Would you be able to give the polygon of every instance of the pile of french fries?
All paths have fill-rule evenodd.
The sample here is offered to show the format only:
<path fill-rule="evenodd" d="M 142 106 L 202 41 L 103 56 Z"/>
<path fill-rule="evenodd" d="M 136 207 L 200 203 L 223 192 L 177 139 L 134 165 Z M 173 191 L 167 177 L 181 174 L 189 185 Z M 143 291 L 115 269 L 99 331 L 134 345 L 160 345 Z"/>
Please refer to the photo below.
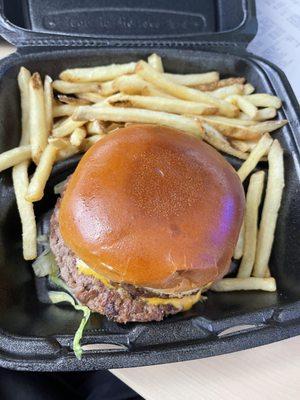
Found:
<path fill-rule="evenodd" d="M 271 291 L 276 290 L 275 279 L 271 278 L 268 266 L 284 184 L 283 151 L 278 141 L 271 138 L 270 133 L 286 124 L 287 120 L 274 120 L 282 103 L 278 97 L 264 93 L 254 93 L 255 88 L 242 77 L 221 79 L 217 71 L 184 75 L 165 72 L 162 60 L 157 54 L 152 54 L 147 61 L 130 62 L 125 64 L 63 70 L 56 81 L 45 75 L 43 83 L 39 72 L 31 74 L 26 68 L 21 67 L 18 78 L 21 99 L 22 119 L 22 134 L 19 146 L 0 155 L 0 172 L 13 166 L 13 183 L 22 226 L 24 259 L 31 260 L 37 257 L 36 226 L 33 203 L 43 198 L 45 186 L 54 164 L 77 153 L 87 151 L 93 144 L 118 128 L 136 123 L 156 124 L 176 128 L 207 142 L 221 152 L 245 160 L 237 172 L 242 182 L 250 177 L 246 200 L 245 218 L 233 258 L 242 259 L 236 278 L 225 278 L 212 286 L 212 290 L 219 291 L 260 289 Z M 269 168 L 265 196 L 264 189 L 265 175 L 264 171 L 252 172 L 261 160 L 268 161 Z M 28 169 L 31 160 L 36 164 L 35 172 L 29 178 Z M 264 198 L 260 222 L 258 217 L 261 199 Z"/>
<path fill-rule="evenodd" d="M 278 213 L 280 207 L 284 185 L 284 170 L 283 151 L 277 139 L 273 140 L 267 132 L 261 138 L 250 154 L 248 158 L 242 165 L 237 172 L 242 182 L 250 175 L 249 184 L 246 197 L 246 209 L 243 223 L 233 257 L 237 260 L 241 260 L 236 278 L 225 278 L 215 283 L 210 289 L 216 291 L 251 290 L 258 289 L 268 291 L 276 291 L 276 281 L 271 276 L 268 265 L 271 253 L 274 237 Z M 266 153 L 269 166 L 266 190 L 260 222 L 258 218 L 264 188 L 265 176 L 265 171 L 252 172 L 255 167 Z"/>

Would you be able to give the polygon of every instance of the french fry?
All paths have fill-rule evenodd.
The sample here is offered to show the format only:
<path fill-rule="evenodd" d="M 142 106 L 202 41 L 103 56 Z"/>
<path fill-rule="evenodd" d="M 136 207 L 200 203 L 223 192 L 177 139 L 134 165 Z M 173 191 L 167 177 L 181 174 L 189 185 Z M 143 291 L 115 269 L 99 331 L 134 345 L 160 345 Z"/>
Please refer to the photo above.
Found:
<path fill-rule="evenodd" d="M 20 145 L 26 145 L 30 143 L 30 137 L 29 114 L 30 113 L 29 106 L 29 83 L 31 76 L 30 72 L 24 67 L 21 67 L 18 76 L 18 84 L 20 92 L 21 100 L 22 122 L 22 135 Z"/>
<path fill-rule="evenodd" d="M 215 82 L 219 80 L 219 73 L 215 71 L 211 71 L 211 72 L 192 74 L 177 74 L 165 73 L 164 76 L 171 80 L 173 82 L 181 85 L 188 86 L 194 86 Z"/>
<path fill-rule="evenodd" d="M 113 81 L 113 85 L 116 91 L 125 92 L 123 93 L 130 94 L 140 94 L 148 85 L 148 83 L 146 82 L 141 78 L 135 74 L 131 75 L 126 75 L 118 77 L 118 78 Z"/>
<path fill-rule="evenodd" d="M 259 171 L 251 176 L 246 198 L 246 207 L 244 223 L 244 240 L 243 257 L 238 271 L 237 278 L 246 278 L 251 276 L 252 271 L 254 263 L 257 240 L 257 233 L 258 211 L 260 205 L 264 184 L 264 179 L 265 175 L 264 171 Z"/>
<path fill-rule="evenodd" d="M 264 277 L 266 272 L 273 244 L 275 231 L 284 185 L 284 170 L 283 151 L 278 141 L 279 140 L 274 140 L 268 154 L 268 160 L 269 164 L 268 177 L 266 192 L 261 219 L 258 236 L 256 254 L 253 275 L 257 277 Z"/>
<path fill-rule="evenodd" d="M 91 121 L 86 124 L 87 131 L 88 135 L 100 135 L 105 134 L 105 128 L 103 124 L 100 121 L 96 120 L 95 121 Z"/>
<path fill-rule="evenodd" d="M 256 119 L 257 114 L 258 110 L 257 107 L 247 100 L 245 97 L 241 96 L 237 96 L 237 105 L 241 111 L 242 111 L 252 119 Z"/>
<path fill-rule="evenodd" d="M 225 100 L 231 104 L 233 105 L 237 105 L 237 103 L 238 95 L 233 94 L 228 96 L 227 96 Z"/>
<path fill-rule="evenodd" d="M 252 147 L 248 144 L 250 143 L 254 143 L 254 147 L 257 143 L 258 142 L 252 142 L 240 140 L 233 139 L 231 140 L 230 141 L 231 145 L 238 150 L 239 150 L 245 153 L 251 151 L 252 149 Z"/>
<path fill-rule="evenodd" d="M 264 277 L 267 278 L 271 277 L 271 273 L 269 268 L 268 266 Z"/>
<path fill-rule="evenodd" d="M 251 118 L 249 116 L 242 112 L 240 112 L 238 118 L 235 119 L 239 122 L 241 121 L 245 122 L 244 121 L 248 122 L 251 121 L 253 125 L 256 123 L 255 121 L 251 120 Z"/>
<path fill-rule="evenodd" d="M 209 135 L 214 137 L 215 138 L 219 141 L 229 146 L 230 146 L 230 144 L 228 140 L 224 135 L 214 128 L 208 124 L 203 124 L 203 126 L 205 130 L 205 132 L 209 133 Z"/>
<path fill-rule="evenodd" d="M 226 86 L 222 87 L 214 90 L 209 93 L 217 98 L 224 99 L 230 95 L 238 95 L 243 93 L 243 85 L 239 84 L 232 84 L 234 85 Z"/>
<path fill-rule="evenodd" d="M 269 133 L 274 131 L 282 127 L 287 124 L 287 120 L 277 120 L 273 121 L 266 121 L 258 123 L 250 127 L 257 132 L 262 134 L 263 133 L 269 132 Z"/>
<path fill-rule="evenodd" d="M 260 138 L 261 134 L 257 132 L 250 127 L 238 125 L 234 125 L 219 121 L 215 119 L 208 117 L 201 116 L 197 116 L 197 120 L 202 123 L 207 123 L 216 129 L 224 135 L 224 136 L 235 139 L 248 140 L 254 140 Z"/>
<path fill-rule="evenodd" d="M 86 123 L 86 121 L 85 120 L 81 121 L 77 120 L 78 121 L 74 121 L 71 116 L 65 120 L 58 126 L 53 128 L 52 133 L 53 137 L 62 137 L 70 135 L 76 128 L 80 127 Z M 80 107 L 85 107 L 83 106 L 82 106 Z"/>
<path fill-rule="evenodd" d="M 240 159 L 246 160 L 248 156 L 248 154 L 246 154 L 230 146 L 229 142 L 225 140 L 220 138 L 220 132 L 219 132 L 207 123 L 203 123 L 203 127 L 205 131 L 203 139 L 212 146 L 216 148 L 216 149 L 225 153 L 231 155 Z"/>
<path fill-rule="evenodd" d="M 242 112 L 239 114 L 239 118 L 237 119 L 240 123 L 240 120 L 247 121 L 251 121 L 253 125 L 258 123 L 255 121 L 263 121 L 274 118 L 277 114 L 277 110 L 275 108 L 271 107 L 266 107 L 268 108 L 258 109 L 255 118 L 255 120 L 251 120 L 251 119 L 249 116 Z"/>
<path fill-rule="evenodd" d="M 247 159 L 242 165 L 237 172 L 237 173 L 241 180 L 243 182 L 256 166 L 261 159 L 264 155 L 270 148 L 272 143 L 272 140 L 269 134 L 264 134 L 252 151 Z"/>
<path fill-rule="evenodd" d="M 68 116 L 72 115 L 77 107 L 77 105 L 67 104 L 63 104 L 61 105 L 57 105 L 53 107 L 53 117 L 55 118 L 64 116 Z"/>
<path fill-rule="evenodd" d="M 247 95 L 252 94 L 255 90 L 255 89 L 252 84 L 248 83 L 247 82 L 244 86 L 244 93 L 242 94 Z"/>
<path fill-rule="evenodd" d="M 170 99 L 158 97 L 152 97 L 133 95 L 124 95 L 120 94 L 107 99 L 110 104 L 114 104 L 122 106 L 122 102 L 131 107 L 148 109 L 158 111 L 163 111 L 178 114 L 205 115 L 214 114 L 219 110 L 215 107 L 210 105 L 182 100 L 176 99 Z"/>
<path fill-rule="evenodd" d="M 26 260 L 34 260 L 37 256 L 37 244 L 36 239 L 37 235 L 37 231 L 33 205 L 25 199 L 29 184 L 28 173 L 29 159 L 24 161 L 13 167 L 12 171 L 12 175 L 14 190 L 22 227 L 22 236 L 23 258 Z M 18 77 L 18 83 L 20 91 L 22 116 L 22 131 L 20 143 L 20 146 L 29 145 L 30 141 L 29 111 L 29 83 L 31 75 L 29 71 L 23 67 L 21 67 Z M 31 146 L 29 146 L 30 149 L 29 154 L 29 158 L 31 155 Z"/>
<path fill-rule="evenodd" d="M 226 97 L 226 101 L 230 102 L 232 104 L 238 106 L 238 107 L 244 114 L 248 115 L 250 119 L 255 119 L 258 110 L 257 107 L 247 100 L 245 96 L 241 96 L 236 94 L 233 94 Z"/>
<path fill-rule="evenodd" d="M 4 170 L 12 167 L 24 161 L 30 160 L 31 156 L 31 146 L 29 145 L 25 145 L 23 146 L 19 146 L 7 151 L 0 154 L 0 172 Z"/>
<path fill-rule="evenodd" d="M 217 138 L 212 136 L 211 136 L 206 132 L 203 139 L 209 144 L 218 150 L 224 153 L 238 158 L 243 160 L 247 160 L 248 154 L 242 152 L 236 149 L 231 147 L 230 145 L 223 142 Z"/>
<path fill-rule="evenodd" d="M 236 116 L 238 112 L 237 108 L 224 100 L 218 99 L 207 93 L 181 85 L 175 83 L 166 77 L 166 74 L 162 74 L 156 71 L 143 61 L 137 63 L 135 72 L 141 77 L 145 80 L 149 82 L 170 94 L 181 99 L 211 104 L 218 107 L 221 114 L 231 117 Z"/>
<path fill-rule="evenodd" d="M 238 260 L 243 256 L 244 244 L 244 239 L 245 229 L 244 220 L 243 222 L 240 231 L 237 243 L 235 247 L 235 248 L 233 256 L 234 259 Z"/>
<path fill-rule="evenodd" d="M 64 71 L 59 75 L 60 79 L 73 82 L 94 82 L 98 81 L 100 82 L 112 80 L 122 75 L 127 74 L 133 74 L 136 64 L 135 62 L 131 62 L 126 64 L 113 64 L 106 66 L 95 67 L 87 68 L 82 68 L 68 69 Z"/>
<path fill-rule="evenodd" d="M 245 290 L 259 290 L 272 292 L 276 291 L 276 282 L 274 278 L 270 277 L 271 278 L 265 278 L 250 277 L 246 278 L 224 278 L 219 281 L 214 283 L 209 289 L 216 292 L 225 292 Z"/>
<path fill-rule="evenodd" d="M 114 80 L 113 84 L 116 90 L 129 95 L 138 95 L 153 96 L 171 98 L 177 98 L 170 95 L 158 89 L 153 85 L 147 82 L 135 74 L 132 75 L 126 75 L 122 76 Z"/>
<path fill-rule="evenodd" d="M 234 147 L 244 152 L 249 152 L 249 153 L 254 149 L 258 142 L 259 141 L 243 140 L 245 141 L 237 140 L 231 140 L 230 142 L 233 146 Z M 261 159 L 261 161 L 267 161 L 267 159 L 265 156 L 268 152 L 268 148 L 265 153 L 265 154 Z"/>
<path fill-rule="evenodd" d="M 282 103 L 280 99 L 276 96 L 275 96 L 268 94 L 262 93 L 264 94 L 251 94 L 244 97 L 253 104 L 258 107 L 272 107 L 277 109 L 281 107 Z"/>
<path fill-rule="evenodd" d="M 270 107 L 267 108 L 259 109 L 256 114 L 255 119 L 257 121 L 263 121 L 271 119 L 276 117 L 277 113 L 276 108 Z"/>
<path fill-rule="evenodd" d="M 79 106 L 80 105 L 87 105 L 91 103 L 89 100 L 77 98 L 75 97 L 64 95 L 59 94 L 57 97 L 58 98 L 60 102 L 71 105 Z M 57 106 L 60 105 L 59 103 Z M 94 92 L 93 95 L 95 95 Z"/>
<path fill-rule="evenodd" d="M 28 176 L 28 161 L 24 161 L 14 167 L 12 173 L 14 189 L 19 214 L 22 226 L 23 255 L 25 260 L 34 260 L 37 256 L 37 244 L 36 240 L 37 236 L 37 231 L 35 217 L 32 203 L 27 201 L 25 198 L 28 188 L 29 183 Z"/>
<path fill-rule="evenodd" d="M 215 121 L 226 124 L 226 125 L 239 126 L 248 126 L 250 127 L 257 124 L 255 121 L 243 119 L 235 118 L 227 118 L 222 116 L 216 115 L 215 115 L 207 117 L 212 121 Z"/>
<path fill-rule="evenodd" d="M 70 137 L 70 143 L 75 146 L 78 147 L 80 146 L 87 134 L 86 129 L 82 126 L 83 127 L 76 128 L 73 132 Z"/>
<path fill-rule="evenodd" d="M 44 194 L 44 189 L 47 181 L 49 177 L 54 163 L 56 158 L 57 152 L 57 148 L 51 144 L 48 144 L 41 156 L 40 161 L 33 175 L 29 184 L 28 189 L 26 196 L 26 200 L 33 202 L 41 200 Z"/>
<path fill-rule="evenodd" d="M 118 92 L 118 89 L 114 83 L 114 81 L 107 81 L 109 82 L 105 82 L 100 85 L 100 94 L 105 97 L 108 96 L 112 96 L 110 95 L 114 94 Z"/>
<path fill-rule="evenodd" d="M 91 83 L 79 82 L 78 83 L 68 82 L 61 80 L 55 80 L 52 85 L 55 90 L 61 93 L 68 94 L 80 93 L 91 92 L 99 92 L 100 88 L 99 84 L 95 83 Z"/>
<path fill-rule="evenodd" d="M 66 121 L 68 117 L 66 115 L 65 117 L 61 117 L 54 122 L 53 124 L 53 128 L 56 128 L 62 125 L 62 123 Z"/>
<path fill-rule="evenodd" d="M 124 127 L 124 124 L 122 123 L 118 123 L 114 122 L 112 123 L 106 128 L 106 132 L 109 133 L 110 133 L 115 130 Z"/>
<path fill-rule="evenodd" d="M 159 97 L 173 99 L 177 99 L 177 98 L 158 89 L 154 86 L 150 84 L 148 84 L 139 94 L 146 96 Z"/>
<path fill-rule="evenodd" d="M 65 104 L 61 105 L 56 105 L 54 108 L 54 113 L 56 117 L 60 117 L 69 115 L 69 116 L 73 114 L 74 112 L 78 107 L 70 104 Z M 60 118 L 60 120 L 55 122 L 54 124 L 54 128 L 55 130 L 63 125 L 63 123 L 68 123 L 67 118 Z M 106 101 L 102 101 L 104 102 L 90 104 L 91 107 L 101 107 L 102 103 L 104 105 L 109 105 L 109 104 L 106 99 Z"/>
<path fill-rule="evenodd" d="M 51 144 L 59 150 L 67 148 L 70 144 L 70 143 L 69 139 L 63 138 L 59 138 L 49 137 L 48 139 L 48 143 Z"/>
<path fill-rule="evenodd" d="M 148 60 L 149 65 L 151 65 L 151 67 L 159 72 L 163 73 L 164 71 L 164 69 L 161 57 L 154 53 L 153 54 L 149 56 L 147 62 Z"/>
<path fill-rule="evenodd" d="M 98 103 L 103 101 L 104 99 L 105 101 L 105 97 L 104 97 L 98 93 L 88 92 L 84 92 L 86 93 L 75 93 L 76 97 L 81 100 L 85 100 L 92 103 Z"/>
<path fill-rule="evenodd" d="M 30 136 L 30 140 L 32 151 L 32 159 L 37 165 L 41 156 L 41 155 L 47 144 L 48 133 L 46 123 L 45 111 L 44 92 L 42 82 L 39 73 L 34 73 L 31 77 L 29 81 L 29 91 L 30 109 L 29 118 Z"/>
<path fill-rule="evenodd" d="M 98 119 L 102 121 L 149 123 L 172 127 L 201 137 L 203 133 L 203 129 L 199 123 L 193 119 L 178 115 L 155 111 L 132 108 L 111 107 L 103 106 L 98 108 L 87 106 L 81 106 L 74 112 L 73 117 L 75 120 L 79 120 L 83 119 L 88 120 L 93 120 Z"/>
<path fill-rule="evenodd" d="M 94 135 L 87 137 L 89 138 L 84 139 L 82 143 L 83 147 L 83 150 L 86 151 L 93 145 L 101 139 L 102 139 L 107 136 L 105 135 L 101 134 L 103 135 Z"/>
<path fill-rule="evenodd" d="M 44 97 L 45 111 L 45 115 L 46 127 L 48 135 L 49 135 L 52 129 L 53 123 L 53 97 L 52 80 L 50 76 L 46 75 L 44 81 Z"/>
<path fill-rule="evenodd" d="M 81 152 L 81 148 L 74 146 L 69 143 L 66 147 L 59 150 L 58 150 L 56 158 L 56 161 L 59 161 L 67 159 L 72 156 L 80 152 Z"/>
<path fill-rule="evenodd" d="M 236 84 L 244 84 L 245 80 L 245 78 L 244 77 L 240 77 L 238 78 L 233 78 L 221 79 L 221 80 L 209 83 L 197 85 L 196 88 L 202 91 L 212 91 L 217 89 L 220 88 L 233 85 Z"/>

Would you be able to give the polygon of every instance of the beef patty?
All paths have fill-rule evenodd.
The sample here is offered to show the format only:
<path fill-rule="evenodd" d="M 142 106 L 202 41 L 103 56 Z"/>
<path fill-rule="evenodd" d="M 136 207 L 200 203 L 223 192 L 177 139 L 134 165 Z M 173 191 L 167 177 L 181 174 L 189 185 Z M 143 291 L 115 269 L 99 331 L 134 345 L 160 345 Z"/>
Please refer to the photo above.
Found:
<path fill-rule="evenodd" d="M 144 301 L 141 297 L 153 297 L 158 295 L 145 290 L 137 288 L 132 285 L 126 284 L 112 284 L 115 288 L 110 288 L 106 286 L 99 280 L 92 276 L 89 276 L 79 273 L 76 266 L 76 255 L 68 248 L 64 242 L 59 229 L 58 216 L 60 201 L 59 199 L 54 210 L 50 223 L 50 243 L 51 249 L 55 256 L 60 272 L 61 276 L 73 292 L 75 296 L 82 304 L 86 305 L 93 311 L 103 314 L 117 322 L 122 323 L 133 321 L 143 322 L 150 321 L 159 321 L 168 315 L 182 311 L 170 304 L 158 305 L 150 304 Z"/>

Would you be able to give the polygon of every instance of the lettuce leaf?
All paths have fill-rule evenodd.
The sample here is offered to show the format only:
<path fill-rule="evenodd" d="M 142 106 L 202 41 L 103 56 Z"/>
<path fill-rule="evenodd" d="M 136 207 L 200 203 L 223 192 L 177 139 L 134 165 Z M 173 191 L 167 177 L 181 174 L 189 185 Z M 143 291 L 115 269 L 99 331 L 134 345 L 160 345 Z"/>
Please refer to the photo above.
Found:
<path fill-rule="evenodd" d="M 58 267 L 54 256 L 50 249 L 51 248 L 46 248 L 37 258 L 32 264 L 32 267 L 34 272 L 37 277 L 43 277 L 57 273 L 58 269 Z"/>
<path fill-rule="evenodd" d="M 68 302 L 73 306 L 75 310 L 83 312 L 83 317 L 79 326 L 74 336 L 73 343 L 73 350 L 77 359 L 81 360 L 83 351 L 81 347 L 80 341 L 81 341 L 83 335 L 84 329 L 90 317 L 91 312 L 89 308 L 80 304 L 77 304 L 77 302 L 69 293 L 58 291 L 49 291 L 49 297 L 53 304 L 64 302 Z M 60 278 L 56 277 L 51 277 L 51 281 L 56 281 L 54 283 L 61 287 L 66 286 Z"/>
<path fill-rule="evenodd" d="M 72 297 L 73 295 L 70 290 L 62 279 L 60 279 L 56 273 L 52 274 L 49 274 L 49 279 L 53 284 L 69 293 Z"/>

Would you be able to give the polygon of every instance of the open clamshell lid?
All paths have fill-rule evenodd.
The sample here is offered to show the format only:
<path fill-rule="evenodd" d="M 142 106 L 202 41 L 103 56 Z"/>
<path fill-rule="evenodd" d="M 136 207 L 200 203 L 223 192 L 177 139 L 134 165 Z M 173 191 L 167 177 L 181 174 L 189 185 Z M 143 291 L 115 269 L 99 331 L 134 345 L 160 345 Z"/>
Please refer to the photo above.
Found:
<path fill-rule="evenodd" d="M 226 45 L 244 47 L 254 38 L 257 28 L 254 0 L 187 0 L 183 1 L 165 0 L 52 0 L 47 2 L 40 0 L 0 0 L 0 34 L 8 41 L 18 47 L 31 46 L 86 46 L 90 47 L 145 46 L 199 47 L 211 45 L 218 46 Z"/>

